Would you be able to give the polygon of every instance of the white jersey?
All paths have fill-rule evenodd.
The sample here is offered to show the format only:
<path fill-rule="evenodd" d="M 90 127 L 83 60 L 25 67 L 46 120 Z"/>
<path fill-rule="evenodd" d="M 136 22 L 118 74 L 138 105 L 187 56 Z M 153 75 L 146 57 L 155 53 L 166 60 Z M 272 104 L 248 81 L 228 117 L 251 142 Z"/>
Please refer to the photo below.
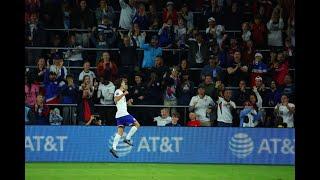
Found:
<path fill-rule="evenodd" d="M 130 114 L 127 112 L 127 104 L 125 96 L 124 96 L 117 102 L 116 103 L 117 110 L 115 118 L 116 118 L 122 117 L 128 115 Z M 117 89 L 114 94 L 114 97 L 119 96 L 123 94 L 122 90 L 118 89 Z"/>
<path fill-rule="evenodd" d="M 229 103 L 223 98 L 219 97 L 217 103 L 218 103 L 217 114 L 218 117 L 217 120 L 218 121 L 226 123 L 232 123 L 233 119 L 233 118 L 230 107 L 236 108 L 236 106 L 234 102 L 230 100 Z"/>
<path fill-rule="evenodd" d="M 286 106 L 282 105 L 279 106 L 279 111 L 280 115 L 283 119 L 283 122 L 286 123 L 287 123 L 287 127 L 289 128 L 293 128 L 294 126 L 294 113 L 289 112 L 289 110 Z M 288 106 L 292 108 L 296 107 L 295 106 L 294 104 L 290 103 L 288 103 Z"/>

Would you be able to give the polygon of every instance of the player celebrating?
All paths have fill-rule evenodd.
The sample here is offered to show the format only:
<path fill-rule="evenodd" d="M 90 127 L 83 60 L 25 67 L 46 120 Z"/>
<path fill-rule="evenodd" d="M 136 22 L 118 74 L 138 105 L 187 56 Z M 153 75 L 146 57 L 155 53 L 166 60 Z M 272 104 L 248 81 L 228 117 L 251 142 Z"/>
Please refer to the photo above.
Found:
<path fill-rule="evenodd" d="M 114 157 L 118 158 L 118 156 L 116 153 L 116 148 L 120 139 L 123 134 L 125 126 L 132 126 L 129 132 L 125 138 L 123 142 L 128 144 L 128 145 L 132 146 L 134 145 L 130 142 L 131 138 L 140 126 L 140 125 L 136 119 L 127 112 L 127 104 L 132 105 L 133 100 L 131 99 L 130 98 L 127 102 L 125 96 L 125 95 L 129 94 L 127 90 L 129 88 L 124 80 L 125 79 L 119 78 L 115 83 L 116 87 L 119 88 L 115 91 L 114 95 L 114 99 L 117 109 L 116 115 L 115 117 L 117 121 L 117 134 L 115 135 L 112 147 L 110 151 Z"/>

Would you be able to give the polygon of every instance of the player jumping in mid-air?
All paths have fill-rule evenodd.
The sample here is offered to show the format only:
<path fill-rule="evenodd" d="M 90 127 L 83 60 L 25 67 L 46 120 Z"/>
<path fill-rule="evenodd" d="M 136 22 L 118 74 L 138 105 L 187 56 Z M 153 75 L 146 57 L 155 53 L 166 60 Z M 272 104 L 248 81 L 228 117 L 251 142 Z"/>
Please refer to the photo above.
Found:
<path fill-rule="evenodd" d="M 114 99 L 117 109 L 116 115 L 115 117 L 117 121 L 117 132 L 114 138 L 113 144 L 111 149 L 110 150 L 110 151 L 114 157 L 118 158 L 118 156 L 116 152 L 116 148 L 123 134 L 125 126 L 132 126 L 129 132 L 125 138 L 123 142 L 131 146 L 134 146 L 131 142 L 131 138 L 140 126 L 140 125 L 136 119 L 127 112 L 127 104 L 131 105 L 133 101 L 134 100 L 130 99 L 127 101 L 125 95 L 129 94 L 128 93 L 127 89 L 128 89 L 127 83 L 121 78 L 122 79 L 118 79 L 115 83 L 118 89 L 115 91 L 114 95 Z"/>

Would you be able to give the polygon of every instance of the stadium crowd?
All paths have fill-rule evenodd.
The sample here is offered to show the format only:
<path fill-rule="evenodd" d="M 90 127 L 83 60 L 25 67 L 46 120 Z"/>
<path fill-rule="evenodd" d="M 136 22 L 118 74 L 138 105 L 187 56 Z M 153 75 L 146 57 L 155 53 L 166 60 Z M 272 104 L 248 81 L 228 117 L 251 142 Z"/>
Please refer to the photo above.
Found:
<path fill-rule="evenodd" d="M 294 71 L 289 71 L 295 67 L 295 33 L 294 0 L 178 0 L 174 1 L 134 0 L 57 0 L 53 1 L 37 0 L 26 0 L 25 19 L 25 43 L 27 47 L 25 53 L 25 120 L 26 124 L 49 125 L 77 124 L 82 125 L 115 125 L 115 111 L 113 95 L 118 85 L 114 82 L 120 78 L 125 79 L 129 87 L 129 94 L 126 98 L 134 105 L 147 105 L 143 107 L 129 107 L 129 111 L 138 119 L 141 125 L 172 126 L 190 126 L 194 127 L 205 126 L 232 127 L 294 127 L 295 98 Z M 184 110 L 176 105 L 189 107 Z M 163 108 L 148 105 L 164 105 Z M 42 49 L 37 47 L 52 47 Z M 85 48 L 98 48 L 93 50 Z M 62 31 L 57 29 L 67 29 Z"/>

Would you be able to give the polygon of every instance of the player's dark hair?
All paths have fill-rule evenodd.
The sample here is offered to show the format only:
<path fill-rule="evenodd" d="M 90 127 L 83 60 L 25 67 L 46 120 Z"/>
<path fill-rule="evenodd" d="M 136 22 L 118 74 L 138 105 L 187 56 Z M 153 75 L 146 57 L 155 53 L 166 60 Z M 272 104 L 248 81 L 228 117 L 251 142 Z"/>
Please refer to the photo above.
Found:
<path fill-rule="evenodd" d="M 114 84 L 117 90 L 118 89 L 121 87 L 121 84 L 123 80 L 123 78 L 120 78 L 114 81 Z"/>

